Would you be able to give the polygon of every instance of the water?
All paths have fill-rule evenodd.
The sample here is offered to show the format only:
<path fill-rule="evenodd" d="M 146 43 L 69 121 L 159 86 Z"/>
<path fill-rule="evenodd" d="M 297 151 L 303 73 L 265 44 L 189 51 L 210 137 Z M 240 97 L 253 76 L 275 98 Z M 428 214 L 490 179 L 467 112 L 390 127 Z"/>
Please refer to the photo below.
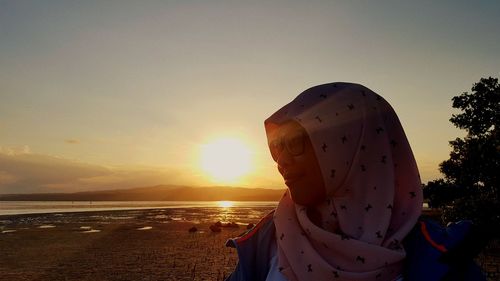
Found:
<path fill-rule="evenodd" d="M 277 206 L 278 202 L 250 202 L 228 201 L 200 201 L 194 202 L 168 201 L 126 202 L 108 201 L 93 202 L 29 201 L 16 202 L 12 201 L 0 201 L 0 233 L 4 234 L 31 228 L 45 229 L 56 228 L 68 224 L 77 224 L 81 232 L 92 233 L 99 231 L 95 226 L 126 223 L 135 223 L 140 222 L 141 226 L 138 226 L 137 230 L 147 231 L 152 229 L 151 225 L 175 222 L 197 223 L 214 223 L 218 221 L 225 223 L 232 222 L 242 226 L 257 222 Z"/>
<path fill-rule="evenodd" d="M 33 214 L 52 213 L 82 212 L 97 211 L 135 210 L 146 209 L 170 209 L 174 208 L 178 209 L 191 208 L 228 208 L 232 207 L 237 208 L 266 207 L 275 207 L 278 202 L 256 201 L 0 201 L 0 216 L 5 215 Z"/>

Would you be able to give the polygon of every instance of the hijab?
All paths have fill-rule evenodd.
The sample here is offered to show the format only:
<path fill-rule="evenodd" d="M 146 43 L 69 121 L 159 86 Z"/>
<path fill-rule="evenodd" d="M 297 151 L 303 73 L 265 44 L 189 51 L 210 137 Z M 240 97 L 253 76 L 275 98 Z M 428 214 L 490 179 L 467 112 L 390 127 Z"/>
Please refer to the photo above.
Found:
<path fill-rule="evenodd" d="M 290 120 L 298 122 L 307 132 L 320 167 L 326 190 L 326 199 L 313 208 L 322 215 L 321 222 L 316 224 L 309 220 L 307 207 L 294 203 L 288 190 L 280 201 L 274 215 L 278 248 L 279 269 L 290 281 L 321 280 L 395 280 L 402 272 L 405 251 L 401 243 L 416 223 L 421 211 L 423 198 L 420 178 L 413 154 L 397 115 L 389 104 L 380 96 L 362 85 L 349 83 L 332 83 L 312 87 L 302 93 L 267 119 L 265 125 L 268 138 L 272 129 Z"/>

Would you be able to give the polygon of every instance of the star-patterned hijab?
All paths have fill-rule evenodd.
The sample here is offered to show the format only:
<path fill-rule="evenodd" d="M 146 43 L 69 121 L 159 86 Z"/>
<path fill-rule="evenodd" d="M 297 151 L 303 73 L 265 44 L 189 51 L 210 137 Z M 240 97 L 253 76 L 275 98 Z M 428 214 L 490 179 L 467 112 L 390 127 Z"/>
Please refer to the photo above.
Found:
<path fill-rule="evenodd" d="M 362 85 L 349 83 L 331 83 L 310 88 L 275 113 L 264 122 L 269 137 L 271 129 L 290 120 L 298 122 L 308 134 L 321 169 L 327 195 L 323 202 L 314 207 L 322 216 L 320 225 L 313 223 L 307 215 L 307 207 L 295 204 L 287 191 L 280 201 L 274 216 L 277 237 L 279 269 L 291 281 L 322 280 L 394 280 L 401 274 L 405 251 L 400 243 L 414 226 L 421 212 L 423 198 L 418 170 L 413 154 L 397 115 L 389 104 L 380 96 Z"/>

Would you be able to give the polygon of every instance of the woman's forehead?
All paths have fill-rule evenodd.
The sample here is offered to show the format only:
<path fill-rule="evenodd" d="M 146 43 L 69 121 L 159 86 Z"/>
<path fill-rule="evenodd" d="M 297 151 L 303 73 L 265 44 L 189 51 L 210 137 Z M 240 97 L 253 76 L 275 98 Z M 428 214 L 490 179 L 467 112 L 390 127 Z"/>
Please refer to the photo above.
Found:
<path fill-rule="evenodd" d="M 297 122 L 293 120 L 291 120 L 282 124 L 276 125 L 269 131 L 269 137 L 271 138 L 275 138 L 293 134 L 300 133 L 304 133 L 306 132 L 304 128 Z"/>

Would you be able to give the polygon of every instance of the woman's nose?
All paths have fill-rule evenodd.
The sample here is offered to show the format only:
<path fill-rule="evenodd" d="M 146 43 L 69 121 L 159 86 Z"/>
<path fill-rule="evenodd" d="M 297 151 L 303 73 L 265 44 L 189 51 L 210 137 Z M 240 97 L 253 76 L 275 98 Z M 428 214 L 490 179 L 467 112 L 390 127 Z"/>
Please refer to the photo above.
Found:
<path fill-rule="evenodd" d="M 293 163 L 294 160 L 293 155 L 290 154 L 287 149 L 283 149 L 279 156 L 278 157 L 277 161 L 276 161 L 279 167 L 286 167 Z"/>

